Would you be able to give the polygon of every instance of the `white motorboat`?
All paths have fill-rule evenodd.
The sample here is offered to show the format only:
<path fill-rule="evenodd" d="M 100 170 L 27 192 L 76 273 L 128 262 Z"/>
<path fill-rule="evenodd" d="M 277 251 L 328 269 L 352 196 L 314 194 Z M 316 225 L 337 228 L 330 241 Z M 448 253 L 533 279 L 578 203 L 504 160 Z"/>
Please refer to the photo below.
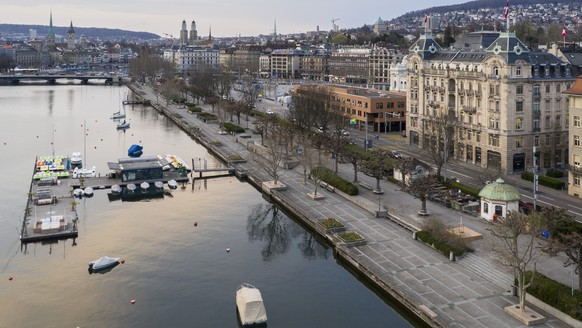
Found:
<path fill-rule="evenodd" d="M 148 188 L 149 190 L 150 185 L 149 183 L 144 181 L 140 185 L 141 190 L 142 188 L 142 192 L 147 192 Z"/>
<path fill-rule="evenodd" d="M 113 194 L 120 194 L 122 190 L 121 186 L 117 184 L 115 184 L 111 186 L 111 190 Z"/>
<path fill-rule="evenodd" d="M 266 309 L 265 309 L 261 293 L 257 288 L 247 283 L 243 283 L 236 289 L 236 300 L 237 310 L 240 322 L 243 327 L 255 327 L 266 326 L 267 318 Z"/>
<path fill-rule="evenodd" d="M 129 185 L 128 183 L 126 187 L 128 191 L 128 192 L 133 193 L 137 188 L 135 184 L 131 183 L 129 183 Z"/>
<path fill-rule="evenodd" d="M 82 157 L 80 152 L 73 152 L 70 158 L 70 164 L 74 166 L 78 166 L 82 165 Z"/>
<path fill-rule="evenodd" d="M 162 181 L 155 181 L 154 184 L 155 188 L 158 189 L 163 189 L 163 185 L 164 185 Z"/>
<path fill-rule="evenodd" d="M 120 263 L 119 262 L 120 258 L 114 258 L 106 256 L 104 256 L 96 260 L 89 262 L 89 271 L 91 272 L 95 272 L 101 270 L 102 270 L 115 266 Z"/>
<path fill-rule="evenodd" d="M 96 177 L 96 170 L 94 165 L 91 169 L 80 169 L 77 167 L 74 168 L 72 176 L 75 180 L 76 179 L 83 177 Z"/>
<path fill-rule="evenodd" d="M 126 114 L 119 111 L 117 112 L 116 112 L 112 114 L 111 119 L 121 119 L 126 117 Z"/>
<path fill-rule="evenodd" d="M 86 197 L 92 197 L 94 193 L 94 191 L 92 187 L 86 187 L 83 191 L 83 196 Z"/>
<path fill-rule="evenodd" d="M 171 179 L 173 180 L 168 181 L 168 187 L 171 189 L 176 189 L 178 185 L 177 184 L 176 180 Z"/>
<path fill-rule="evenodd" d="M 78 188 L 73 190 L 73 195 L 77 198 L 82 198 L 83 194 L 84 194 L 84 190 L 80 188 Z"/>
<path fill-rule="evenodd" d="M 124 121 L 120 123 L 119 123 L 116 128 L 119 130 L 126 129 L 130 128 L 130 123 L 129 123 L 125 121 Z"/>

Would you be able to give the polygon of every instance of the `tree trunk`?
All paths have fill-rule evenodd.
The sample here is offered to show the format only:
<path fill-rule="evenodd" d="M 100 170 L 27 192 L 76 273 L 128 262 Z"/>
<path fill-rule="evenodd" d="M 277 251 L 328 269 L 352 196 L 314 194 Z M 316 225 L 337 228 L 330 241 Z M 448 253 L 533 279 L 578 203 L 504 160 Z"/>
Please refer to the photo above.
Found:
<path fill-rule="evenodd" d="M 357 177 L 357 165 L 353 165 L 354 171 L 354 177 L 353 182 L 356 183 L 358 182 Z"/>
<path fill-rule="evenodd" d="M 427 213 L 427 209 L 426 204 L 427 199 L 426 197 L 422 197 L 421 200 L 421 212 L 423 213 Z"/>
<path fill-rule="evenodd" d="M 380 182 L 380 178 L 376 178 L 376 179 L 377 184 L 376 189 L 379 193 L 381 191 Z"/>

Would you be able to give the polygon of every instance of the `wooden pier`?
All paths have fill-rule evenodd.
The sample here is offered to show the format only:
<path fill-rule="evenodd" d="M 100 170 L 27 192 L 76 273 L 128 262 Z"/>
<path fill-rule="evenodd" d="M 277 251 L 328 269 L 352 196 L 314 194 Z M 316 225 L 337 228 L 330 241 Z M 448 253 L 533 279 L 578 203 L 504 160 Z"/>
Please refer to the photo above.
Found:
<path fill-rule="evenodd" d="M 236 169 L 232 167 L 225 167 L 221 165 L 210 167 L 208 167 L 206 159 L 198 158 L 198 166 L 193 158 L 192 160 L 192 176 L 195 180 L 194 173 L 198 173 L 198 179 L 213 177 L 219 177 L 235 175 Z M 204 173 L 215 173 L 211 176 L 203 176 Z"/>

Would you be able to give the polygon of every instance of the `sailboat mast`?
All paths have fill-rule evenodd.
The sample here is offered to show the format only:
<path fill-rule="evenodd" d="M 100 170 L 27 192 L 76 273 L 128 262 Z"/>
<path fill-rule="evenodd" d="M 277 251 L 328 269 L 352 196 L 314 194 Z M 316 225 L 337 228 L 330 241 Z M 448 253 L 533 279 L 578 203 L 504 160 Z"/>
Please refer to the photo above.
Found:
<path fill-rule="evenodd" d="M 86 162 L 87 164 L 86 155 L 86 121 L 85 119 L 83 125 L 84 133 L 83 131 L 84 150 L 82 167 L 86 168 Z"/>

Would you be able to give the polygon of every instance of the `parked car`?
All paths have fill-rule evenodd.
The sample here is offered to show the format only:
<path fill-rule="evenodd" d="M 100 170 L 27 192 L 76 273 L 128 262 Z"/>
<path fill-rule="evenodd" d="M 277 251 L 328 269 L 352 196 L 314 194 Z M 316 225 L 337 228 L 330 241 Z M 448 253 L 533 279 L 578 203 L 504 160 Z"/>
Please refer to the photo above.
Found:
<path fill-rule="evenodd" d="M 270 115 L 274 115 L 275 113 L 271 110 L 270 109 L 266 111 L 266 114 Z"/>
<path fill-rule="evenodd" d="M 391 150 L 390 152 L 393 158 L 398 158 L 396 159 L 402 158 L 402 154 L 397 150 Z"/>

